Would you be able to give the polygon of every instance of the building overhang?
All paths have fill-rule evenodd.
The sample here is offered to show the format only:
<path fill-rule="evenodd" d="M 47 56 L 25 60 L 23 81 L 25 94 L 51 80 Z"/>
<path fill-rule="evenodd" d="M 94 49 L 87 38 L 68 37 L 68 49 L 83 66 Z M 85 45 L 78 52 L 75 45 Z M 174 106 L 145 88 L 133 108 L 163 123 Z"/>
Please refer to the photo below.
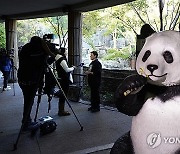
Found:
<path fill-rule="evenodd" d="M 71 11 L 84 12 L 100 9 L 113 6 L 122 4 L 134 1 L 135 0 L 28 0 L 30 1 L 22 0 L 4 0 L 0 2 L 0 18 L 1 20 L 8 19 L 15 19 L 19 20 L 24 19 L 28 19 L 44 17 L 60 15 L 64 15 Z"/>

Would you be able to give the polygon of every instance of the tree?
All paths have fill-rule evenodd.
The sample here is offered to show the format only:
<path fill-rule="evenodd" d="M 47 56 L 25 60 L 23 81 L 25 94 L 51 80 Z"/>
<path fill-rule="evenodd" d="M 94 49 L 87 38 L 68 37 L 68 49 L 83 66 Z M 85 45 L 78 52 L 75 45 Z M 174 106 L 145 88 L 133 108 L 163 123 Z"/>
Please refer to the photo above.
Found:
<path fill-rule="evenodd" d="M 104 35 L 108 35 L 112 36 L 113 44 L 113 48 L 116 49 L 117 47 L 117 38 L 125 38 L 130 43 L 126 43 L 132 45 L 133 51 L 136 41 L 136 35 L 138 35 L 143 24 L 148 23 L 155 31 L 166 30 L 178 30 L 178 26 L 180 13 L 180 4 L 179 0 L 137 0 L 130 3 L 125 4 L 112 7 L 85 13 L 84 14 L 83 29 L 85 37 L 86 40 L 98 31 L 104 31 Z M 118 51 L 119 50 L 113 50 Z M 116 55 L 118 54 L 113 54 Z"/>
<path fill-rule="evenodd" d="M 103 10 L 94 10 L 96 11 L 92 11 L 84 13 L 83 14 L 83 36 L 86 38 L 90 37 L 98 31 L 96 30 L 99 30 L 100 29 L 102 24 L 103 24 L 103 17 L 101 15 L 102 11 L 105 11 Z"/>
<path fill-rule="evenodd" d="M 96 10 L 94 11 L 87 12 L 82 14 L 83 18 L 82 23 L 83 21 L 82 27 L 82 31 L 83 37 L 85 42 L 89 44 L 93 49 L 95 49 L 95 45 L 94 47 L 92 37 L 95 33 L 96 35 L 96 32 L 101 30 L 102 29 L 103 21 L 103 17 L 101 15 L 102 10 Z"/>
<path fill-rule="evenodd" d="M 6 46 L 5 33 L 5 28 L 4 23 L 0 23 L 0 48 L 5 48 Z"/>
<path fill-rule="evenodd" d="M 52 30 L 55 35 L 56 33 L 59 39 L 59 43 L 60 47 L 64 46 L 65 47 L 67 43 L 68 37 L 67 38 L 68 30 L 68 21 L 67 16 L 58 16 L 54 17 L 50 17 L 42 19 L 48 24 L 50 25 L 48 26 L 52 28 L 49 28 Z"/>
<path fill-rule="evenodd" d="M 133 3 L 129 3 L 130 6 L 134 11 L 137 15 L 141 21 L 141 22 L 150 24 L 158 33 L 158 31 L 167 30 L 173 30 L 178 29 L 178 23 L 180 16 L 180 4 L 179 0 L 154 0 L 148 1 L 146 0 L 146 3 L 148 7 L 144 7 L 146 8 L 142 10 L 141 9 L 137 9 L 138 7 L 138 3 L 142 1 L 143 0 L 138 0 Z M 145 14 L 145 16 L 142 15 Z"/>
<path fill-rule="evenodd" d="M 27 20 L 19 20 L 17 23 L 17 28 L 18 46 L 21 46 L 28 42 L 29 42 L 30 38 L 33 36 L 37 36 L 42 37 L 44 34 L 45 33 L 49 32 L 49 27 L 48 29 L 46 25 L 44 25 L 46 24 L 42 22 L 41 23 L 42 19 L 31 19 Z"/>

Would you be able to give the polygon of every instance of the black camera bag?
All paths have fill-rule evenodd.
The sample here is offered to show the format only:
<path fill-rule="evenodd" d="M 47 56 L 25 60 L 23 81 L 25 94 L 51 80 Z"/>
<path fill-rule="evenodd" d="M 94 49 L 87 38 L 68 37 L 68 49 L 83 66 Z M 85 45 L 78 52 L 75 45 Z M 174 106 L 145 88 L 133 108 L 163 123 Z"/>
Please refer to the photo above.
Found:
<path fill-rule="evenodd" d="M 50 120 L 51 121 L 47 121 L 42 124 L 41 123 L 40 129 L 40 133 L 43 135 L 50 133 L 56 130 L 57 125 L 54 121 Z"/>

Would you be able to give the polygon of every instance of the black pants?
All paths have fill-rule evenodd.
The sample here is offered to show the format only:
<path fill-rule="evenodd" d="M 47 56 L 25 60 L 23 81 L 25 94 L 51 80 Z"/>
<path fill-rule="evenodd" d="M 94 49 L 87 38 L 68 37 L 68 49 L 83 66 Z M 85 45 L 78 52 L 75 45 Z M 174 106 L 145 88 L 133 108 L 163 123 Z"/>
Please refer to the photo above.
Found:
<path fill-rule="evenodd" d="M 69 88 L 69 81 L 66 81 L 60 80 L 60 83 L 61 87 L 65 94 L 67 96 Z M 62 104 L 60 103 L 64 104 L 65 102 L 65 98 L 63 94 L 61 93 L 60 97 L 59 98 L 59 104 Z"/>
<path fill-rule="evenodd" d="M 31 118 L 30 116 L 33 104 L 34 104 L 34 99 L 38 88 L 37 84 L 27 85 L 19 84 L 21 89 L 22 89 L 23 94 L 24 98 L 24 105 L 23 114 L 22 123 L 24 123 L 24 125 L 25 125 L 30 122 L 31 122 Z"/>
<path fill-rule="evenodd" d="M 8 81 L 10 73 L 10 71 L 2 71 L 4 78 L 3 84 L 3 88 L 7 88 Z"/>
<path fill-rule="evenodd" d="M 94 109 L 100 109 L 100 86 L 96 86 L 92 85 L 94 86 L 90 86 L 91 92 L 91 107 Z"/>

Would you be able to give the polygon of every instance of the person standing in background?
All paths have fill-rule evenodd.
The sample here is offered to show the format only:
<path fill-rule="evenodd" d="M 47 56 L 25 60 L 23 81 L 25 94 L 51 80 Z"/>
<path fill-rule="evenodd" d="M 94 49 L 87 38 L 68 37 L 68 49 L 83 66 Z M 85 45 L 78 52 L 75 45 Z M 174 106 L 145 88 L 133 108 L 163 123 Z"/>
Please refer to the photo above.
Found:
<path fill-rule="evenodd" d="M 98 58 L 98 54 L 97 51 L 92 51 L 90 54 L 90 58 L 92 61 L 89 66 L 89 67 L 88 71 L 84 72 L 87 74 L 88 78 L 88 84 L 90 88 L 91 94 L 90 93 L 91 100 L 90 98 L 91 103 L 91 107 L 87 109 L 89 110 L 87 111 L 95 112 L 99 112 L 100 110 L 100 93 L 101 77 L 102 66 L 101 64 L 97 58 Z"/>
<path fill-rule="evenodd" d="M 140 34 L 141 35 L 137 35 L 136 46 L 136 59 L 138 57 L 139 53 L 144 45 L 145 41 L 145 39 L 154 33 L 155 33 L 155 32 L 149 24 L 145 24 L 141 27 Z"/>
<path fill-rule="evenodd" d="M 7 89 L 8 82 L 10 74 L 10 72 L 12 68 L 12 62 L 9 56 L 8 55 L 6 50 L 4 49 L 2 49 L 0 53 L 0 70 L 3 74 L 4 79 L 3 84 L 3 91 L 6 91 Z"/>

